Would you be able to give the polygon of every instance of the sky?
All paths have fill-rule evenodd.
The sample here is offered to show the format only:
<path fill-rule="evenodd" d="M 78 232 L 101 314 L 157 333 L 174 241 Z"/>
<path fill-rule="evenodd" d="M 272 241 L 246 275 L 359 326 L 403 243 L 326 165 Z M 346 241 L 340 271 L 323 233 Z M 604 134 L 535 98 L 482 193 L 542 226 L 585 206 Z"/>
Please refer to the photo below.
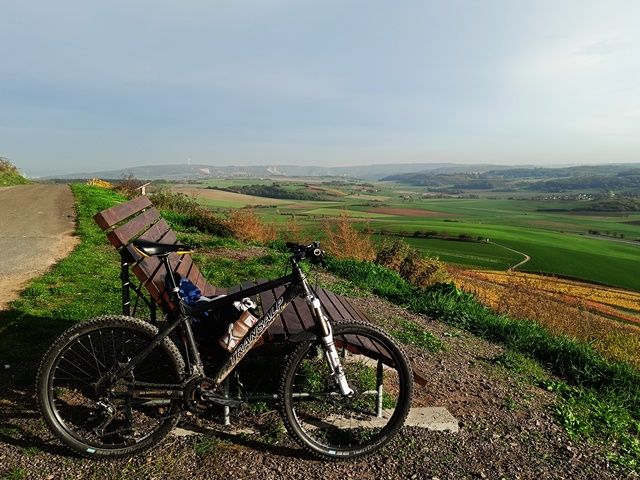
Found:
<path fill-rule="evenodd" d="M 397 1 L 305 0 L 107 1 L 0 1 L 0 153 L 29 175 L 82 172 L 155 164 L 198 163 L 215 165 L 308 164 L 331 166 L 431 162 L 558 165 L 640 162 L 640 1 L 538 0 Z"/>

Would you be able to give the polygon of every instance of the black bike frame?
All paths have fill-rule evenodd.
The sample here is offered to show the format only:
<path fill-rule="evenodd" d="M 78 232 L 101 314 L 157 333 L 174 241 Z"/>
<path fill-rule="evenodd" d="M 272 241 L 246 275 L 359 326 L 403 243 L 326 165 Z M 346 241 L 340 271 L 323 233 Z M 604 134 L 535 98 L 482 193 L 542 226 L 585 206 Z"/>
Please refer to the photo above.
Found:
<path fill-rule="evenodd" d="M 203 367 L 188 319 L 195 314 L 215 310 L 221 306 L 280 286 L 286 285 L 285 291 L 258 321 L 241 341 L 231 355 L 219 368 L 212 381 L 218 387 L 228 376 L 245 356 L 267 329 L 273 324 L 280 313 L 298 296 L 311 294 L 305 286 L 306 279 L 297 262 L 292 261 L 293 273 L 259 285 L 229 295 L 214 299 L 202 305 L 190 307 L 180 300 L 174 277 L 169 275 L 172 289 L 170 293 L 177 308 L 177 317 L 156 335 L 149 345 L 132 358 L 126 366 L 113 375 L 112 382 L 125 377 L 156 348 L 173 330 L 182 325 L 184 330 L 187 349 L 194 359 L 195 369 L 191 369 L 189 377 L 181 385 L 169 384 L 156 384 L 152 387 L 163 389 L 167 387 L 174 390 L 173 394 L 166 395 L 175 399 L 175 391 L 183 387 L 197 376 L 204 378 Z M 137 392 L 134 388 L 134 396 L 149 396 L 151 385 L 133 383 L 134 385 L 146 387 L 144 392 Z M 167 256 L 161 256 L 160 261 L 168 267 Z M 314 314 L 314 320 L 318 321 Z"/>

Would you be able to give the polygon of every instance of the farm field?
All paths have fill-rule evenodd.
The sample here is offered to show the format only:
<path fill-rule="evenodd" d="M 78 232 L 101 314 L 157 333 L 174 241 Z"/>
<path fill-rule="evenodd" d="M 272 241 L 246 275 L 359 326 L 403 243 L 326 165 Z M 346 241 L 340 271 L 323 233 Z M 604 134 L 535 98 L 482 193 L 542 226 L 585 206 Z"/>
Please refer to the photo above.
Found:
<path fill-rule="evenodd" d="M 279 180 L 242 178 L 238 179 L 212 179 L 201 185 L 176 186 L 177 191 L 198 195 L 199 201 L 210 208 L 221 209 L 251 206 L 267 221 L 283 229 L 292 217 L 312 235 L 320 221 L 346 214 L 372 231 L 377 241 L 401 237 L 426 255 L 436 256 L 446 262 L 462 266 L 505 271 L 529 256 L 530 260 L 519 267 L 520 271 L 549 274 L 582 280 L 625 289 L 640 291 L 640 276 L 636 274 L 640 260 L 640 212 L 596 214 L 570 211 L 584 205 L 584 201 L 570 200 L 510 199 L 503 196 L 472 195 L 479 198 L 428 198 L 420 188 L 384 182 L 362 184 L 339 181 L 296 179 Z M 290 191 L 322 191 L 332 198 L 328 201 L 277 199 L 239 194 L 210 188 L 275 183 Z"/>
<path fill-rule="evenodd" d="M 611 360 L 624 361 L 640 367 L 640 293 L 547 276 L 517 272 L 504 272 L 453 268 L 450 272 L 456 284 L 461 288 L 473 294 L 485 306 L 514 318 L 535 320 L 557 333 L 591 343 L 594 347 Z"/>

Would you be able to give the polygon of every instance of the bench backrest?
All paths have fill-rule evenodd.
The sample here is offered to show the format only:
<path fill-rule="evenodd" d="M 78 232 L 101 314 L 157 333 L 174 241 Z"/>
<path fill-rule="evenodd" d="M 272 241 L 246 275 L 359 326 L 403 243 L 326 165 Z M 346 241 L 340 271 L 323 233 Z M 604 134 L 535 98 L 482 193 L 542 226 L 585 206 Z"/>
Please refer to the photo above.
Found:
<path fill-rule="evenodd" d="M 139 196 L 130 201 L 123 203 L 102 211 L 95 215 L 94 219 L 101 229 L 107 233 L 107 237 L 113 246 L 119 250 L 124 259 L 128 260 L 136 277 L 141 281 L 151 296 L 163 309 L 170 308 L 168 297 L 165 293 L 165 273 L 157 257 L 142 257 L 131 244 L 133 240 L 137 239 L 174 244 L 178 242 L 175 234 L 146 196 Z M 207 296 L 213 296 L 226 293 L 226 289 L 217 288 L 208 283 L 192 260 L 190 255 L 179 256 L 172 253 L 169 258 L 173 270 L 182 277 L 187 278 L 194 284 Z"/>

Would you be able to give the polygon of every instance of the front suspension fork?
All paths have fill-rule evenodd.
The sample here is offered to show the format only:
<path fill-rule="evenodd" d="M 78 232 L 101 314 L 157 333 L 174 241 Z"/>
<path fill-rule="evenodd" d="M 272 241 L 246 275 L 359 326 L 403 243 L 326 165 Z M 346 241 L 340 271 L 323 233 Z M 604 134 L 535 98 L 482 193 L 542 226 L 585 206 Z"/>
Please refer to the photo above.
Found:
<path fill-rule="evenodd" d="M 309 293 L 306 298 L 309 305 L 316 317 L 317 323 L 320 327 L 322 340 L 325 347 L 325 355 L 332 370 L 332 375 L 339 388 L 342 395 L 349 397 L 353 395 L 353 390 L 349 387 L 334 341 L 331 325 L 322 310 L 320 300 L 316 297 Z"/>

